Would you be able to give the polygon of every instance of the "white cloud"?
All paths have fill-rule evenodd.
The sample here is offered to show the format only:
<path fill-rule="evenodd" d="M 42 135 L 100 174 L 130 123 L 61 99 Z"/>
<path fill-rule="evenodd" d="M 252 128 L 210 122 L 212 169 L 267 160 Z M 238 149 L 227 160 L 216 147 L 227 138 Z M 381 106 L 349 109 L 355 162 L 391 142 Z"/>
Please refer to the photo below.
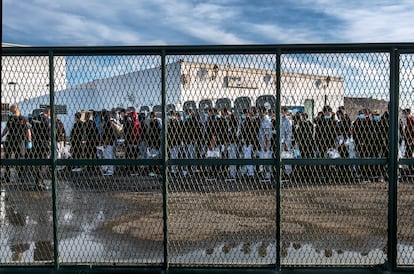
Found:
<path fill-rule="evenodd" d="M 224 30 L 227 21 L 235 19 L 237 14 L 236 9 L 230 9 L 214 4 L 203 3 L 196 5 L 186 2 L 175 3 L 171 1 L 163 5 L 166 18 L 166 21 L 164 25 L 168 25 L 184 34 L 192 36 L 207 43 L 220 44 L 243 44 L 249 42 L 240 38 L 235 34 Z"/>
<path fill-rule="evenodd" d="M 41 45 L 126 45 L 205 44 L 302 43 L 363 42 L 412 42 L 414 38 L 414 18 L 413 14 L 414 4 L 408 0 L 393 1 L 384 0 L 375 2 L 354 0 L 343 1 L 335 0 L 297 0 L 294 4 L 282 1 L 280 5 L 297 7 L 301 14 L 296 14 L 288 9 L 293 14 L 286 14 L 287 18 L 292 19 L 287 24 L 283 16 L 271 15 L 280 7 L 270 1 L 268 6 L 263 5 L 259 8 L 269 12 L 266 16 L 246 16 L 246 9 L 257 11 L 255 7 L 247 7 L 251 2 L 239 0 L 227 1 L 208 0 L 204 1 L 185 0 L 181 1 L 156 0 L 150 1 L 120 0 L 88 0 L 55 1 L 51 0 L 29 0 L 25 1 L 3 0 L 3 38 L 5 42 L 20 43 L 24 40 L 26 44 Z M 320 25 L 306 24 L 302 15 L 307 15 L 306 20 L 312 20 L 311 11 L 324 19 L 314 18 Z"/>
<path fill-rule="evenodd" d="M 298 28 L 294 28 L 288 29 L 275 25 L 253 24 L 248 27 L 255 33 L 266 38 L 267 40 L 285 44 L 289 43 L 293 44 L 298 43 L 319 43 L 323 41 L 323 37 L 312 31 L 308 29 Z"/>
<path fill-rule="evenodd" d="M 309 4 L 309 7 L 326 14 L 337 18 L 342 21 L 341 31 L 337 32 L 338 40 L 346 42 L 410 42 L 414 41 L 414 30 L 412 27 L 414 24 L 414 2 L 407 0 L 394 1 L 390 0 L 374 1 L 365 1 L 351 0 L 347 1 L 331 0 L 319 0 L 313 1 L 305 0 L 304 2 Z"/>

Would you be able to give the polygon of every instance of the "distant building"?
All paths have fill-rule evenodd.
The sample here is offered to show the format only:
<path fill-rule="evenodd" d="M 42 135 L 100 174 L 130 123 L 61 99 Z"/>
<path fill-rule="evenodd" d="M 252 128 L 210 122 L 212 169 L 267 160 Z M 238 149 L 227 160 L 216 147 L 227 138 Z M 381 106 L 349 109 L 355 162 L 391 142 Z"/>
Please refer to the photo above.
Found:
<path fill-rule="evenodd" d="M 179 61 L 168 64 L 166 70 L 166 101 L 168 105 L 167 109 L 182 110 L 190 106 L 197 109 L 203 109 L 205 105 L 215 107 L 227 101 L 231 110 L 241 111 L 237 104 L 246 105 L 254 106 L 258 103 L 263 105 L 266 100 L 270 101 L 274 108 L 276 96 L 276 74 L 274 70 L 243 68 L 202 63 Z M 68 111 L 68 117 L 72 117 L 76 111 L 94 109 L 94 110 L 109 109 L 120 107 L 125 108 L 133 106 L 138 110 L 143 109 L 161 111 L 161 71 L 159 67 L 155 67 L 108 78 L 100 79 L 70 87 L 65 90 L 57 91 L 56 97 L 59 102 L 67 101 Z M 338 77 L 291 73 L 282 73 L 281 84 L 282 91 L 281 98 L 281 104 L 308 113 L 311 118 L 327 103 L 334 109 L 344 104 L 344 92 L 343 79 Z"/>
<path fill-rule="evenodd" d="M 226 65 L 191 62 L 179 60 L 166 65 L 166 101 L 169 109 L 182 110 L 189 107 L 198 109 L 202 109 L 207 106 L 231 108 L 237 115 L 244 108 L 251 106 L 262 105 L 267 101 L 275 109 L 276 95 L 276 70 L 238 67 Z M 74 114 L 78 111 L 133 107 L 138 110 L 143 109 L 161 111 L 161 67 L 154 67 L 116 76 L 92 81 L 72 86 L 66 86 L 66 67 L 65 57 L 59 57 L 54 60 L 55 66 L 55 103 L 65 107 L 67 114 L 60 117 L 68 131 L 72 127 Z M 48 57 L 3 57 L 3 62 L 6 73 L 2 77 L 2 103 L 18 103 L 21 107 L 23 114 L 27 115 L 34 109 L 49 103 L 48 76 Z M 316 75 L 282 72 L 281 79 L 281 104 L 295 110 L 306 112 L 311 118 L 327 103 L 334 109 L 344 104 L 344 87 L 342 78 L 325 75 Z"/>

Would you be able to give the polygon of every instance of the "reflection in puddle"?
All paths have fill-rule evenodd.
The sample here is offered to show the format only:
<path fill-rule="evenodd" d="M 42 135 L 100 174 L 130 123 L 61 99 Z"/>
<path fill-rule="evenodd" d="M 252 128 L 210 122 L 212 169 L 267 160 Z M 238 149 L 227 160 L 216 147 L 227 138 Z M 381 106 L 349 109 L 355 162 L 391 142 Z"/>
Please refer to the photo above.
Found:
<path fill-rule="evenodd" d="M 255 243 L 241 243 L 232 247 L 224 243 L 214 247 L 196 250 L 176 256 L 171 259 L 171 263 L 179 263 L 184 264 L 188 263 L 205 264 L 238 264 L 242 265 L 253 264 L 275 264 L 276 252 L 276 245 L 273 243 L 265 243 L 261 242 Z M 282 247 L 281 252 L 282 257 L 281 260 L 282 265 L 370 265 L 383 264 L 386 259 L 386 254 L 381 249 L 374 249 L 367 253 L 351 251 L 331 250 L 332 249 L 318 250 L 311 244 L 305 244 L 298 246 L 293 243 L 288 246 Z"/>
<path fill-rule="evenodd" d="M 69 188 L 62 190 L 59 208 L 59 251 L 62 264 L 81 263 L 100 264 L 104 263 L 119 264 L 161 264 L 163 259 L 163 241 L 143 240 L 133 237 L 134 233 L 117 234 L 104 229 L 105 223 L 123 216 L 130 216 L 131 212 L 141 210 L 130 203 L 114 198 L 114 193 L 106 192 L 78 191 Z M 22 253 L 21 262 L 34 262 L 36 243 L 40 241 L 52 239 L 51 228 L 52 227 L 50 193 L 6 193 L 2 191 L 0 197 L 0 209 L 1 233 L 0 248 L 1 262 L 6 263 L 12 262 L 13 257 L 11 245 L 23 240 L 27 245 Z M 201 265 L 205 264 L 228 265 L 259 265 L 276 264 L 276 246 L 274 242 L 257 239 L 249 241 L 242 238 L 238 241 L 232 240 L 228 242 L 217 242 L 211 245 L 195 241 L 188 249 L 179 246 L 186 251 L 176 252 L 171 245 L 169 252 L 169 259 L 172 264 L 192 264 Z M 367 239 L 374 246 L 366 246 L 368 250 L 358 250 L 354 248 L 338 250 L 331 246 L 320 244 L 316 247 L 315 243 L 290 243 L 281 246 L 281 265 L 377 265 L 386 263 L 386 251 L 374 245 L 380 245 L 381 239 Z M 414 246 L 399 244 L 398 249 L 398 264 L 414 265 Z M 13 222 L 7 214 L 8 210 L 21 217 L 21 222 Z M 21 200 L 27 201 L 22 205 Z"/>

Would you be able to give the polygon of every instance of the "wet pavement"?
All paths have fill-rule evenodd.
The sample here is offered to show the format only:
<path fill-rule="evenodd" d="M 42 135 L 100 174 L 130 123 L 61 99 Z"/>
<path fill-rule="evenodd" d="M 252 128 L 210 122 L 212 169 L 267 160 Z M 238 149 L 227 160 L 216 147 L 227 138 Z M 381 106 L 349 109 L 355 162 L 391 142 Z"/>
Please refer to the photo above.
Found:
<path fill-rule="evenodd" d="M 162 181 L 160 177 L 136 176 L 87 176 L 71 172 L 57 178 L 59 259 L 62 264 L 160 265 L 163 261 Z M 171 263 L 181 265 L 274 264 L 276 260 L 274 181 L 246 180 L 211 180 L 195 177 L 183 179 L 171 179 L 169 191 L 169 259 Z M 291 186 L 282 191 L 283 213 L 287 216 L 282 221 L 282 264 L 372 265 L 383 264 L 386 260 L 386 224 L 373 223 L 386 219 L 387 185 L 378 183 L 371 185 L 351 185 L 328 187 Z M 53 243 L 52 194 L 51 188 L 39 191 L 31 181 L 3 184 L 1 195 L 1 227 L 0 260 L 2 264 L 45 263 L 53 261 Z M 414 258 L 403 254 L 413 252 L 413 244 L 409 241 L 400 244 L 398 248 L 404 263 L 413 264 Z M 369 205 L 370 212 L 361 213 L 367 206 L 364 202 L 381 205 L 376 209 Z M 366 193 L 359 198 L 353 198 L 362 191 Z M 350 208 L 345 211 L 342 201 Z M 357 224 L 362 221 L 369 224 Z M 355 208 L 361 202 L 361 207 Z"/>

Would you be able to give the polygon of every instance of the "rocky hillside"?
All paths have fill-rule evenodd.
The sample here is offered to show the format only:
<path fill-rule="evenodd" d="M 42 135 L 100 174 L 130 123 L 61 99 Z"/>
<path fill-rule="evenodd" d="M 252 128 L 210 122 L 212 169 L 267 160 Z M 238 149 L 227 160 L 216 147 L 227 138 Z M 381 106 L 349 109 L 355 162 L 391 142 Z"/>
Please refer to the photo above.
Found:
<path fill-rule="evenodd" d="M 344 105 L 346 109 L 347 112 L 352 120 L 354 120 L 357 116 L 359 110 L 366 108 L 370 109 L 371 111 L 375 110 L 379 110 L 379 111 L 381 115 L 386 111 L 388 110 L 388 101 L 384 100 L 380 100 L 371 98 L 346 97 L 345 97 L 344 100 Z"/>

